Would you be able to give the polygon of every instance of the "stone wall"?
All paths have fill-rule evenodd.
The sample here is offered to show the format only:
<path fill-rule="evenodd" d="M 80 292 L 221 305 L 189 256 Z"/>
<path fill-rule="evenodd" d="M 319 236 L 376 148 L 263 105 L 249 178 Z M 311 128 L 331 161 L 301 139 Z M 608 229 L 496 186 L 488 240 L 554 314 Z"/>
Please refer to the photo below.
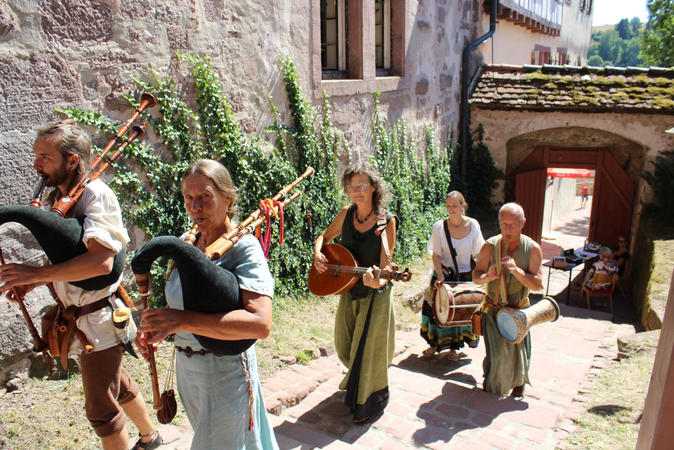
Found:
<path fill-rule="evenodd" d="M 368 80 L 357 89 L 349 88 L 362 80 L 324 82 L 312 62 L 315 58 L 315 39 L 308 26 L 320 0 L 255 2 L 248 0 L 57 0 L 46 2 L 35 0 L 0 0 L 0 117 L 0 151 L 5 161 L 0 169 L 0 203 L 22 203 L 28 200 L 36 179 L 30 165 L 30 150 L 34 128 L 59 117 L 54 108 L 75 106 L 94 109 L 118 120 L 126 119 L 131 111 L 121 94 L 134 91 L 132 74 L 151 81 L 153 69 L 178 75 L 185 72 L 174 55 L 176 51 L 210 55 L 238 118 L 247 132 L 264 136 L 264 130 L 273 120 L 266 97 L 270 94 L 281 107 L 282 117 L 286 117 L 285 94 L 278 68 L 277 55 L 288 54 L 297 65 L 304 92 L 314 104 L 320 105 L 324 90 L 333 96 L 334 121 L 355 147 L 371 150 L 370 121 L 374 92 L 381 91 L 381 106 L 390 121 L 403 117 L 421 137 L 425 123 L 436 125 L 438 137 L 445 137 L 458 121 L 460 60 L 462 47 L 484 32 L 481 23 L 483 9 L 478 0 L 456 3 L 445 0 L 425 1 L 404 0 L 404 68 L 401 75 Z"/>
<path fill-rule="evenodd" d="M 90 108 L 118 121 L 126 120 L 132 112 L 122 93 L 138 95 L 131 75 L 152 81 L 154 71 L 171 74 L 180 83 L 186 71 L 174 53 L 178 51 L 210 56 L 243 130 L 266 139 L 265 128 L 273 122 L 267 95 L 280 107 L 281 117 L 288 120 L 286 96 L 276 57 L 289 54 L 297 66 L 304 94 L 318 107 L 326 89 L 333 97 L 334 124 L 345 134 L 352 148 L 370 152 L 373 145 L 370 122 L 374 92 L 381 91 L 381 109 L 390 121 L 403 117 L 421 142 L 426 124 L 436 125 L 436 137 L 444 140 L 458 121 L 460 60 L 463 46 L 483 33 L 481 1 L 450 2 L 446 0 L 396 0 L 396 5 L 403 5 L 404 27 L 393 31 L 404 36 L 403 66 L 397 76 L 327 83 L 321 80 L 320 65 L 316 68 L 316 35 L 310 30 L 321 0 L 272 0 L 264 2 L 243 0 L 0 0 L 0 158 L 0 205 L 28 203 L 38 178 L 32 168 L 32 145 L 35 127 L 59 118 L 56 107 Z M 18 308 L 0 299 L 0 322 L 7 329 L 0 339 L 0 380 L 15 367 L 20 355 L 30 355 L 30 337 L 17 314 Z M 9 261 L 38 261 L 40 251 L 24 248 L 31 237 L 18 226 L 3 225 L 0 235 Z M 43 291 L 28 296 L 34 318 L 48 300 Z M 97 143 L 106 144 L 110 137 L 97 136 Z M 473 68 L 479 60 L 477 53 L 473 59 Z M 189 95 L 191 86 L 182 86 Z M 320 64 L 320 36 L 318 54 Z"/>
<path fill-rule="evenodd" d="M 650 188 L 638 175 L 652 166 L 648 162 L 654 160 L 659 151 L 674 148 L 674 135 L 664 132 L 671 127 L 672 116 L 665 115 L 610 113 L 545 112 L 488 110 L 472 107 L 471 112 L 471 123 L 475 129 L 479 123 L 485 127 L 484 143 L 489 147 L 496 165 L 508 175 L 513 172 L 536 147 L 542 145 L 585 148 L 592 147 L 607 147 L 637 186 L 635 212 L 640 211 L 641 202 L 651 202 L 652 192 Z"/>

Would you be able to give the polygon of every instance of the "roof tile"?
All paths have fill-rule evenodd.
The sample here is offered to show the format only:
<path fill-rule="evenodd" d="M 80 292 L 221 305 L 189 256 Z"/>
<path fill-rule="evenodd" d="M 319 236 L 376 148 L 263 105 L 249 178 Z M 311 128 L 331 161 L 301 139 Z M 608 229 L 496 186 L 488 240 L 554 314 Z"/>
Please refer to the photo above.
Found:
<path fill-rule="evenodd" d="M 540 66 L 486 65 L 470 98 L 478 103 L 480 108 L 565 109 L 600 111 L 608 112 L 628 109 L 661 114 L 674 114 L 674 68 L 614 67 Z"/>

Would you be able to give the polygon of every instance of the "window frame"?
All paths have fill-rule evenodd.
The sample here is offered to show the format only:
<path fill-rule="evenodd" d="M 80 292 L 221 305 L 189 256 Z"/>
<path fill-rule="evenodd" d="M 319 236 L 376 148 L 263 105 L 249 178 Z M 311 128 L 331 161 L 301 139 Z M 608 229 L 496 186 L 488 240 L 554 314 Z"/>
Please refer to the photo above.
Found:
<path fill-rule="evenodd" d="M 410 78 L 405 76 L 406 54 L 408 35 L 407 28 L 411 26 L 406 16 L 410 0 L 390 0 L 390 32 L 387 33 L 390 38 L 390 70 L 387 74 L 377 73 L 375 57 L 374 8 L 372 8 L 372 0 L 343 0 L 345 7 L 345 18 L 344 23 L 347 42 L 345 51 L 346 63 L 345 77 L 329 78 L 323 76 L 321 53 L 321 25 L 320 0 L 311 0 L 311 67 L 314 98 L 321 98 L 325 92 L 332 97 L 349 96 L 370 93 L 402 90 L 411 88 Z"/>
<path fill-rule="evenodd" d="M 337 25 L 336 30 L 337 35 L 335 40 L 337 47 L 337 68 L 324 69 L 322 60 L 324 43 L 322 29 L 320 33 L 321 57 L 321 70 L 323 79 L 341 79 L 348 78 L 347 51 L 346 20 L 346 0 L 334 0 L 335 4 Z M 321 13 L 319 28 L 323 26 L 324 21 Z"/>
<path fill-rule="evenodd" d="M 376 9 L 377 3 L 381 3 L 383 7 L 382 16 L 382 29 L 383 27 L 382 39 L 383 67 L 377 67 L 376 54 L 377 43 L 376 45 L 376 35 L 375 37 L 375 64 L 376 76 L 388 76 L 393 75 L 392 58 L 392 36 L 391 32 L 392 30 L 391 23 L 392 19 L 391 4 L 391 0 L 381 0 L 381 2 L 374 1 Z M 376 11 L 375 13 L 375 32 L 376 30 Z"/>

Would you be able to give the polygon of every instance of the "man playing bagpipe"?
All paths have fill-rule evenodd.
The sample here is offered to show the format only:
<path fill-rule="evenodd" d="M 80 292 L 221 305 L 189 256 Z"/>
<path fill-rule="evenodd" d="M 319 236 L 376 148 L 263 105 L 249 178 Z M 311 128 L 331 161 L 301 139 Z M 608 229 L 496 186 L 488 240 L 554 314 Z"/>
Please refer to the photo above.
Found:
<path fill-rule="evenodd" d="M 52 282 L 62 309 L 59 315 L 69 317 L 74 331 L 66 340 L 61 354 L 79 355 L 85 399 L 86 415 L 105 449 L 128 449 L 127 416 L 135 423 L 141 435 L 133 449 L 154 449 L 162 445 L 162 439 L 152 425 L 138 386 L 122 366 L 123 348 L 130 348 L 127 340 L 121 340 L 113 324 L 113 310 L 125 306 L 115 295 L 122 279 L 121 269 L 113 272 L 113 266 L 123 267 L 124 248 L 130 240 L 122 221 L 120 206 L 112 190 L 98 178 L 86 184 L 80 198 L 67 216 L 81 218 L 83 254 L 59 263 L 46 251 L 53 264 L 36 267 L 23 264 L 9 264 L 0 266 L 0 292 L 10 291 L 6 297 L 17 302 L 16 293 L 21 297 L 38 286 Z M 91 142 L 89 137 L 70 119 L 46 125 L 38 130 L 33 149 L 35 160 L 33 166 L 52 190 L 47 199 L 47 204 L 52 205 L 67 194 L 81 181 L 87 178 L 90 170 Z M 62 227 L 66 220 L 55 213 L 37 210 L 44 219 L 44 233 L 50 234 L 50 228 Z M 97 277 L 109 277 L 95 287 L 84 284 L 88 289 L 76 286 Z M 131 341 L 136 332 L 133 320 L 129 320 L 125 331 Z M 44 247 L 33 227 L 26 225 Z"/>

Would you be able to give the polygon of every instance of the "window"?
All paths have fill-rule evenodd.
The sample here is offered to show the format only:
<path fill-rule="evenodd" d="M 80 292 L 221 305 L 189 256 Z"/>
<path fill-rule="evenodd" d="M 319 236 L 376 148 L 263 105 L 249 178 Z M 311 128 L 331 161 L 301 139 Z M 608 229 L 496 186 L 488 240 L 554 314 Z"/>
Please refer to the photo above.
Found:
<path fill-rule="evenodd" d="M 591 0 L 580 0 L 580 11 L 587 11 L 587 14 L 590 14 L 592 10 L 592 5 L 593 1 Z"/>
<path fill-rule="evenodd" d="M 377 76 L 384 76 L 392 74 L 391 65 L 391 0 L 374 0 L 375 14 L 375 63 Z"/>
<path fill-rule="evenodd" d="M 347 69 L 346 48 L 346 23 L 345 4 L 344 0 L 321 0 L 320 4 L 321 40 L 321 64 L 323 72 L 323 78 L 345 78 Z"/>
<path fill-rule="evenodd" d="M 568 64 L 569 60 L 568 55 L 568 49 L 566 48 L 561 47 L 557 47 L 557 64 L 559 65 L 563 65 Z"/>
<path fill-rule="evenodd" d="M 312 76 L 314 83 L 314 95 L 320 97 L 324 92 L 332 96 L 343 96 L 366 93 L 391 91 L 409 88 L 411 81 L 405 74 L 406 43 L 409 11 L 408 0 L 311 0 L 311 54 Z"/>
<path fill-rule="evenodd" d="M 534 49 L 532 52 L 531 64 L 538 65 L 550 64 L 550 57 L 551 49 L 552 48 L 536 44 Z"/>

